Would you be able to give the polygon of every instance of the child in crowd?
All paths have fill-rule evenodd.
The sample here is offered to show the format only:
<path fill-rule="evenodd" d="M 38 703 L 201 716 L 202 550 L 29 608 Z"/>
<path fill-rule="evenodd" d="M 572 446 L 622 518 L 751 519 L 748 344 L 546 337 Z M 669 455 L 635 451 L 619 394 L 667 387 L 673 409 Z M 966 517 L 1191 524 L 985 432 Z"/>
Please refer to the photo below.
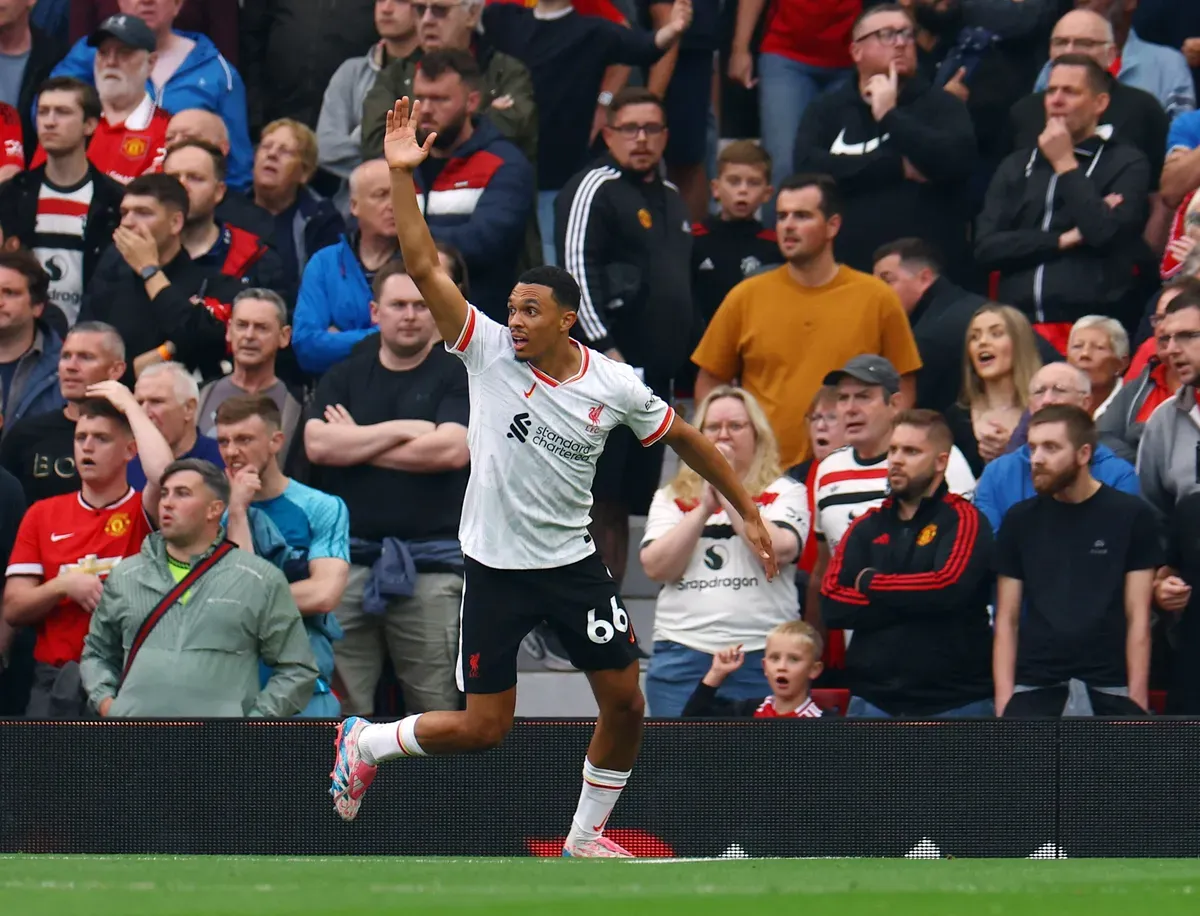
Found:
<path fill-rule="evenodd" d="M 727 676 L 742 665 L 744 658 L 741 646 L 725 649 L 715 655 L 710 669 L 690 698 L 683 711 L 683 717 L 721 718 L 732 717 L 777 718 L 815 718 L 821 716 L 821 711 L 810 697 L 810 684 L 822 671 L 822 637 L 812 626 L 801 620 L 792 620 L 777 626 L 768 633 L 763 667 L 773 693 L 761 700 L 723 701 L 717 695 L 720 686 Z"/>

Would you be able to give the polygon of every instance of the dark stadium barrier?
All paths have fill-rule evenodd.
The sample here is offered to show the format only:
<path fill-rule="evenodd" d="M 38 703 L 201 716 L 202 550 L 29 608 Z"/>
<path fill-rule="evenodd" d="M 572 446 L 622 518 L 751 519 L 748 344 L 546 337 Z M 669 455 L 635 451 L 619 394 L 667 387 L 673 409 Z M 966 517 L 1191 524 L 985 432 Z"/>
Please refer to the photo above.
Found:
<path fill-rule="evenodd" d="M 1200 721 L 949 721 L 933 723 L 817 720 L 801 722 L 649 723 L 641 758 L 609 826 L 609 834 L 641 854 L 690 856 L 1165 856 L 1200 856 Z M 556 855 L 578 798 L 582 761 L 593 724 L 575 721 L 520 721 L 501 749 L 482 755 L 397 761 L 382 768 L 355 823 L 340 822 L 327 795 L 334 728 L 315 722 L 0 722 L 0 853 L 363 855 Z"/>

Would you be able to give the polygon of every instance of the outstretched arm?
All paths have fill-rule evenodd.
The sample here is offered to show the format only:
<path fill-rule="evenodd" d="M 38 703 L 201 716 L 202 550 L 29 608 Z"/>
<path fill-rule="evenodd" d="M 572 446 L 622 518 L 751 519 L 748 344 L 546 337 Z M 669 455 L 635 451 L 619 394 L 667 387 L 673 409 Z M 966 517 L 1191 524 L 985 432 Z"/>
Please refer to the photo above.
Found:
<path fill-rule="evenodd" d="M 142 494 L 143 506 L 147 515 L 153 523 L 157 524 L 159 502 L 161 494 L 160 482 L 162 474 L 174 458 L 170 445 L 128 388 L 119 382 L 110 379 L 89 386 L 86 393 L 90 397 L 103 397 L 124 414 L 133 432 L 146 481 Z"/>
<path fill-rule="evenodd" d="M 743 519 L 744 535 L 762 561 L 768 580 L 772 579 L 779 573 L 771 538 L 755 504 L 727 461 L 707 438 L 677 415 L 663 438 L 690 467 L 711 484 L 731 505 Z"/>
<path fill-rule="evenodd" d="M 419 207 L 412 173 L 429 155 L 437 133 L 431 133 L 422 144 L 417 141 L 416 126 L 419 122 L 420 102 L 414 102 L 410 110 L 407 96 L 396 102 L 393 110 L 387 113 L 384 143 L 384 155 L 390 170 L 392 199 L 399 243 L 407 271 L 422 294 L 426 306 L 434 318 L 443 340 L 452 343 L 458 339 L 466 323 L 468 312 L 468 304 L 456 285 L 440 264 L 437 248 Z"/>

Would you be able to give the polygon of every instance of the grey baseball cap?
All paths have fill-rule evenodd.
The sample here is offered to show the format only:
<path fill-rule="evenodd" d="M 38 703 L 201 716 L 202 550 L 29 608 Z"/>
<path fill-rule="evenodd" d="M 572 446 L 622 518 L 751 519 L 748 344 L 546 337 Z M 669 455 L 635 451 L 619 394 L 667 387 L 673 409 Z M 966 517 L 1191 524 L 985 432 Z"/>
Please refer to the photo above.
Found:
<path fill-rule="evenodd" d="M 846 363 L 842 369 L 827 374 L 824 380 L 824 385 L 836 385 L 844 378 L 852 378 L 869 385 L 880 385 L 890 397 L 900 391 L 900 375 L 890 361 L 880 355 L 864 354 L 854 357 Z"/>
<path fill-rule="evenodd" d="M 91 33 L 87 40 L 87 46 L 98 47 L 106 37 L 112 37 L 132 48 L 150 52 L 155 52 L 157 45 L 155 35 L 143 19 L 132 15 L 118 14 L 107 18 Z"/>

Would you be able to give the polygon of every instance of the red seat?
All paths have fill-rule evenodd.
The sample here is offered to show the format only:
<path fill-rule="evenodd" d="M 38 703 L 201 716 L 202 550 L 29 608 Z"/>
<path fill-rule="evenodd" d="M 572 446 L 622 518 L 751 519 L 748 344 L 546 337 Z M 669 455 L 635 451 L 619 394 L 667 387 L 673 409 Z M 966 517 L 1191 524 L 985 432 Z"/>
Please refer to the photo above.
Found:
<path fill-rule="evenodd" d="M 851 697 L 851 690 L 840 688 L 826 688 L 811 690 L 811 696 L 813 700 L 823 713 L 845 717 Z"/>
<path fill-rule="evenodd" d="M 1150 711 L 1156 715 L 1164 715 L 1166 710 L 1167 691 L 1161 690 L 1151 690 L 1149 693 L 1149 705 Z M 819 701 L 817 705 L 821 705 Z"/>

